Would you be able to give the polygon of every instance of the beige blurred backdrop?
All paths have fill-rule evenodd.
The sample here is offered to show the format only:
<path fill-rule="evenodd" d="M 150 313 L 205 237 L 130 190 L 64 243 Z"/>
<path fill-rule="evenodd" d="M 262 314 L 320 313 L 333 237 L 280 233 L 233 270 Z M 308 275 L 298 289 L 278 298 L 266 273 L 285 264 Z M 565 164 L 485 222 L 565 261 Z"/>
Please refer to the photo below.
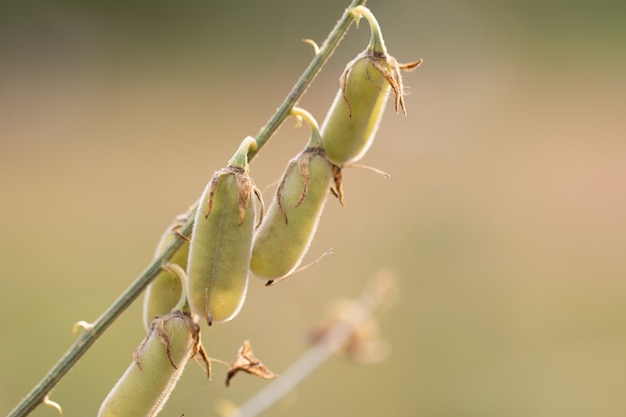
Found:
<path fill-rule="evenodd" d="M 624 2 L 546 0 L 462 1 L 370 0 L 368 4 L 381 24 L 390 53 L 402 62 L 424 57 L 424 66 L 406 76 L 408 116 L 387 112 L 373 146 L 362 162 L 391 173 L 389 180 L 363 169 L 345 170 L 346 207 L 329 200 L 308 260 L 332 247 L 336 253 L 294 279 L 269 289 L 253 276 L 243 312 L 231 322 L 203 330 L 203 339 L 210 356 L 230 361 L 243 339 L 250 339 L 258 356 L 279 374 L 305 350 L 306 335 L 335 297 L 358 295 L 367 279 L 381 267 L 395 268 L 402 292 L 395 306 L 379 313 L 382 334 L 392 348 L 388 360 L 365 367 L 334 357 L 266 414 L 273 416 L 534 416 L 623 416 L 626 412 L 626 35 Z M 313 56 L 302 37 L 323 41 L 349 1 L 270 0 L 261 2 L 141 1 L 120 2 L 59 0 L 1 3 L 0 16 L 0 414 L 7 414 L 75 340 L 70 328 L 78 320 L 94 321 L 148 264 L 160 235 L 172 218 L 197 199 L 213 171 L 224 166 L 244 136 L 257 134 Z M 103 398 L 131 361 L 132 352 L 144 336 L 139 300 L 122 316 L 51 393 L 69 416 L 94 416 Z M 242 403 L 268 383 L 243 375 L 224 388 L 225 368 L 215 364 L 213 381 L 208 382 L 199 367 L 191 365 L 161 415 L 214 416 L 223 401 Z M 338 78 L 345 64 L 368 44 L 369 28 L 352 29 L 300 103 L 321 121 L 338 87 Z M 288 159 L 304 145 L 309 133 L 289 119 L 250 167 L 261 189 L 277 180 Z M 55 410 L 39 407 L 33 416 L 56 416 Z"/>

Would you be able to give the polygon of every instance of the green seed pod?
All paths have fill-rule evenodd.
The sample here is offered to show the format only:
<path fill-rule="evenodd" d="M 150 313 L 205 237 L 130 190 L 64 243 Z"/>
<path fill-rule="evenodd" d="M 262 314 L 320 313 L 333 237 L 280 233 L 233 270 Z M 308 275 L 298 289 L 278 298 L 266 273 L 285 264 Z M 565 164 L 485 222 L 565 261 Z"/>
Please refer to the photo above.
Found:
<path fill-rule="evenodd" d="M 311 128 L 311 138 L 306 148 L 288 163 L 269 209 L 255 236 L 251 261 L 251 271 L 258 277 L 269 280 L 268 284 L 291 273 L 298 267 L 307 251 L 315 233 L 333 179 L 337 192 L 341 199 L 341 183 L 340 170 L 326 159 L 316 121 L 309 113 L 301 109 L 293 108 L 292 114 L 306 120 Z"/>
<path fill-rule="evenodd" d="M 412 63 L 400 65 L 393 57 L 388 55 L 378 23 L 372 13 L 365 6 L 358 6 L 351 11 L 359 19 L 364 16 L 368 21 L 371 29 L 371 38 L 369 47 L 348 64 L 340 79 L 340 88 L 321 127 L 321 132 L 327 156 L 334 164 L 341 166 L 359 160 L 371 146 L 383 115 L 389 92 L 393 90 L 395 97 L 395 108 L 396 112 L 401 108 L 406 115 L 403 94 L 403 86 L 400 70 L 411 70 L 420 65 L 421 60 Z"/>
<path fill-rule="evenodd" d="M 134 360 L 126 371 L 110 392 L 103 402 L 98 413 L 98 417 L 133 417 L 154 416 L 159 412 L 172 391 L 189 358 L 194 357 L 197 353 L 201 353 L 203 359 L 207 360 L 200 343 L 200 328 L 192 319 L 190 315 L 179 311 L 175 311 L 167 315 L 159 317 L 151 323 L 149 334 L 135 351 Z"/>
<path fill-rule="evenodd" d="M 257 201 L 250 197 L 251 192 L 255 193 L 262 207 L 261 195 L 248 174 L 247 152 L 257 146 L 253 138 L 248 137 L 243 142 L 236 154 L 231 160 L 228 167 L 216 172 L 202 194 L 193 229 L 187 268 L 187 291 L 190 308 L 194 314 L 204 317 L 210 326 L 213 322 L 223 322 L 231 319 L 239 312 L 245 298 L 247 287 L 251 250 L 257 210 Z M 204 208 L 205 201 L 209 208 Z"/>
<path fill-rule="evenodd" d="M 167 269 L 163 269 L 154 279 L 147 289 L 144 297 L 143 314 L 144 327 L 149 331 L 151 322 L 155 317 L 167 314 L 177 305 L 181 296 L 182 288 L 181 281 L 174 273 Z M 182 225 L 186 223 L 191 214 L 191 210 L 183 214 L 176 217 L 173 222 L 162 236 L 155 252 L 155 257 L 160 256 L 162 252 L 173 240 L 177 231 Z M 183 270 L 186 269 L 189 250 L 189 242 L 184 242 L 171 258 L 170 262 L 179 265 Z"/>

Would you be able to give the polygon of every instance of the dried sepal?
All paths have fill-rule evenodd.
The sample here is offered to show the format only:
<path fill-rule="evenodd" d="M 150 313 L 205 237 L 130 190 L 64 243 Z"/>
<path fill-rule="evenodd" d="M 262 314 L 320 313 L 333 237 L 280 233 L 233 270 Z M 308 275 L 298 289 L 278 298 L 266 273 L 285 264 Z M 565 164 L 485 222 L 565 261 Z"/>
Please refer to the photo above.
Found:
<path fill-rule="evenodd" d="M 214 195 L 220 181 L 224 176 L 231 175 L 235 177 L 238 186 L 239 222 L 240 226 L 243 223 L 248 205 L 250 194 L 254 193 L 259 202 L 259 217 L 257 223 L 257 227 L 262 220 L 264 211 L 264 205 L 261 192 L 256 186 L 254 182 L 247 172 L 247 169 L 233 166 L 229 166 L 219 170 L 214 173 L 210 182 L 210 188 L 207 209 L 205 213 L 205 218 L 208 218 L 213 206 Z"/>
<path fill-rule="evenodd" d="M 394 92 L 395 98 L 394 107 L 397 113 L 401 108 L 404 115 L 406 112 L 403 95 L 403 87 L 401 71 L 411 71 L 417 68 L 421 64 L 422 59 L 405 64 L 399 64 L 396 59 L 388 54 L 382 34 L 380 26 L 374 15 L 367 7 L 360 5 L 351 10 L 352 15 L 356 18 L 357 28 L 361 18 L 365 17 L 370 26 L 371 34 L 371 39 L 368 48 L 360 54 L 347 65 L 346 69 L 340 78 L 340 85 L 351 117 L 351 105 L 348 98 L 345 93 L 346 89 L 346 81 L 349 75 L 352 70 L 360 60 L 364 60 L 382 75 Z M 369 74 L 369 66 L 367 66 L 368 78 L 379 90 L 384 91 L 372 78 Z"/>
<path fill-rule="evenodd" d="M 166 351 L 167 356 L 172 367 L 177 370 L 179 365 L 173 360 L 171 349 L 171 342 L 166 330 L 165 325 L 168 320 L 175 319 L 182 319 L 188 329 L 192 339 L 192 349 L 189 358 L 193 358 L 199 354 L 207 366 L 207 371 L 210 378 L 210 362 L 201 343 L 200 336 L 200 329 L 198 324 L 187 314 L 177 310 L 165 316 L 158 317 L 152 321 L 150 328 L 150 335 L 154 331 L 158 339 L 163 345 Z M 141 355 L 150 339 L 148 335 L 141 343 L 134 352 L 133 359 L 136 365 L 142 370 Z"/>
<path fill-rule="evenodd" d="M 339 201 L 342 206 L 344 206 L 344 197 L 342 183 L 343 182 L 342 177 L 342 168 L 329 161 L 332 165 L 333 177 L 333 185 L 330 189 L 332 193 Z"/>
<path fill-rule="evenodd" d="M 160 411 L 172 392 L 189 359 L 198 355 L 207 363 L 207 370 L 210 369 L 208 359 L 200 342 L 200 327 L 193 319 L 190 314 L 177 310 L 163 316 L 158 317 L 152 321 L 149 333 L 135 352 L 133 360 L 125 372 L 112 389 L 102 403 L 98 413 L 98 417 L 143 416 L 155 416 Z"/>
<path fill-rule="evenodd" d="M 268 380 L 276 378 L 278 375 L 274 373 L 259 360 L 255 356 L 249 341 L 245 340 L 239 350 L 237 355 L 230 366 L 227 372 L 226 382 L 226 386 L 230 386 L 230 382 L 235 375 L 240 371 L 244 372 L 263 379 Z"/>
<path fill-rule="evenodd" d="M 401 71 L 410 71 L 414 70 L 422 63 L 422 59 L 405 64 L 399 64 L 396 59 L 385 52 L 378 51 L 368 48 L 351 61 L 346 67 L 340 78 L 340 88 L 343 94 L 343 98 L 349 110 L 349 117 L 352 117 L 352 106 L 346 92 L 347 80 L 353 68 L 362 60 L 366 60 L 367 64 L 371 64 L 374 70 L 378 71 L 384 78 L 394 92 L 394 108 L 397 113 L 401 109 L 406 116 L 406 109 L 404 101 L 404 90 Z M 368 67 L 368 79 L 377 89 L 382 89 L 373 79 L 369 72 L 369 65 Z"/>
<path fill-rule="evenodd" d="M 286 173 L 297 168 L 303 183 L 303 187 L 299 198 L 294 207 L 299 207 L 305 199 L 308 194 L 311 181 L 310 166 L 311 158 L 318 157 L 325 159 L 328 163 L 332 170 L 333 184 L 330 189 L 333 195 L 338 198 L 341 205 L 344 205 L 341 168 L 332 163 L 326 156 L 322 147 L 310 147 L 302 151 L 296 158 L 291 160 L 286 169 Z M 284 218 L 286 225 L 290 222 L 283 206 L 282 197 L 285 184 L 287 179 L 287 175 L 283 175 L 276 192 L 276 199 L 279 210 Z"/>

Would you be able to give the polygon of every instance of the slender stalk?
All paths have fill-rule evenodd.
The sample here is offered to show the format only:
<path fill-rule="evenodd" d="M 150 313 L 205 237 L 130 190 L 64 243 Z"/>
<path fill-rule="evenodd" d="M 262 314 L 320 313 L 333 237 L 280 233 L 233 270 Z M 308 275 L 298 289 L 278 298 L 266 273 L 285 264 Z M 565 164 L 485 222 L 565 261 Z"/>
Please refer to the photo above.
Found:
<path fill-rule="evenodd" d="M 284 120 L 288 117 L 292 107 L 297 103 L 323 66 L 330 57 L 356 17 L 350 11 L 356 7 L 364 4 L 366 0 L 353 0 L 324 42 L 317 52 L 314 58 L 294 86 L 288 95 L 265 126 L 261 129 L 256 138 L 258 148 L 249 154 L 249 159 L 259 152 L 264 144 L 269 140 Z"/>
<path fill-rule="evenodd" d="M 179 237 L 172 242 L 158 258 L 154 259 L 109 308 L 93 323 L 92 327 L 86 329 L 53 367 L 22 401 L 15 407 L 7 417 L 24 417 L 31 413 L 38 405 L 42 403 L 52 388 L 60 381 L 82 356 L 115 320 L 118 316 L 122 314 L 158 274 L 161 268 L 184 242 L 184 237 Z M 366 0 L 353 0 L 340 19 L 330 33 L 321 48 L 275 113 L 256 137 L 258 148 L 249 154 L 249 161 L 253 158 L 276 131 L 288 115 L 290 110 L 297 102 L 334 51 L 336 47 L 354 20 L 350 10 L 359 5 L 364 4 Z M 179 231 L 182 236 L 189 237 L 192 229 L 194 216 L 191 214 L 188 221 Z"/>

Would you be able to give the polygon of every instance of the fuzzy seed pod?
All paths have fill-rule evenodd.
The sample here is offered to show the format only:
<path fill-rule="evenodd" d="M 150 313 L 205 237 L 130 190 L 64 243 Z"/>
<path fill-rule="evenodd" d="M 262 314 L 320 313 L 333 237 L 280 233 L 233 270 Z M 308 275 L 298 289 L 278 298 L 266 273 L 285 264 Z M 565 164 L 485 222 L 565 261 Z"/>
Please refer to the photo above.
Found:
<path fill-rule="evenodd" d="M 368 20 L 371 30 L 371 39 L 369 47 L 348 64 L 340 79 L 340 88 L 322 125 L 321 132 L 327 156 L 333 163 L 339 166 L 355 162 L 361 158 L 371 146 L 383 115 L 389 93 L 392 89 L 395 96 L 395 106 L 396 113 L 400 109 L 406 114 L 403 95 L 403 86 L 400 70 L 411 70 L 419 66 L 421 60 L 412 63 L 400 65 L 393 57 L 388 55 L 378 23 L 372 13 L 363 6 L 357 6 L 352 12 L 357 18 L 364 17 Z"/>
<path fill-rule="evenodd" d="M 206 361 L 203 349 L 200 344 L 200 328 L 192 319 L 190 315 L 179 311 L 175 311 L 167 315 L 159 317 L 151 323 L 150 332 L 135 352 L 133 361 L 129 367 L 104 400 L 99 410 L 98 417 L 134 417 L 155 416 L 161 409 L 173 389 L 189 358 L 193 357 L 199 352 Z"/>
<path fill-rule="evenodd" d="M 144 298 L 143 313 L 143 318 L 144 326 L 149 332 L 151 322 L 155 317 L 168 314 L 177 304 L 181 296 L 182 288 L 181 280 L 174 273 L 164 268 L 155 278 L 147 288 Z M 172 241 L 175 237 L 176 230 L 182 226 L 187 220 L 191 214 L 191 210 L 185 213 L 176 217 L 161 238 L 155 253 L 155 257 L 160 256 L 162 252 Z M 184 242 L 171 258 L 170 262 L 179 265 L 183 270 L 186 269 L 189 250 L 189 242 Z"/>
<path fill-rule="evenodd" d="M 290 274 L 298 267 L 307 251 L 315 233 L 333 179 L 337 192 L 341 194 L 341 183 L 340 170 L 327 160 L 322 147 L 316 120 L 308 113 L 301 109 L 294 108 L 291 113 L 308 121 L 311 128 L 311 138 L 307 147 L 288 163 L 269 209 L 255 236 L 251 261 L 251 271 L 258 277 L 272 281 Z"/>
<path fill-rule="evenodd" d="M 231 160 L 228 167 L 216 172 L 202 194 L 193 229 L 187 269 L 187 291 L 189 304 L 192 312 L 206 319 L 209 325 L 215 322 L 222 322 L 232 319 L 239 311 L 244 301 L 247 288 L 249 266 L 256 215 L 258 210 L 256 198 L 249 198 L 252 191 L 257 197 L 262 207 L 261 195 L 248 174 L 247 151 L 257 145 L 254 139 L 248 136 Z"/>

